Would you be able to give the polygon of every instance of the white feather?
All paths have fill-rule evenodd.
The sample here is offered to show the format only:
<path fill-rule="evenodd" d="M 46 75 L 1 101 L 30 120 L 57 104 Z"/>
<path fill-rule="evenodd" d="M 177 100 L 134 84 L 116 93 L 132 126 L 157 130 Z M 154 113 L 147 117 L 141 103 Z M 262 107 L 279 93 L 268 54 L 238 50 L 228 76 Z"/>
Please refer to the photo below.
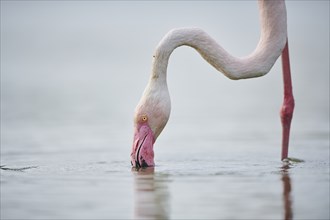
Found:
<path fill-rule="evenodd" d="M 285 45 L 287 38 L 286 10 L 284 1 L 280 0 L 266 1 L 259 1 L 259 7 L 261 22 L 261 33 L 259 42 L 256 48 L 250 55 L 240 58 L 232 56 L 204 31 L 198 28 L 181 28 L 172 30 L 165 35 L 158 45 L 154 54 L 151 76 L 149 82 L 139 103 L 136 109 L 135 116 L 136 119 L 145 113 L 149 119 L 148 123 L 157 138 L 165 126 L 169 118 L 171 109 L 170 100 L 166 79 L 167 69 L 169 58 L 171 54 L 176 48 L 184 45 L 189 46 L 197 50 L 205 60 L 230 79 L 243 79 L 263 76 L 268 73 L 280 55 Z"/>

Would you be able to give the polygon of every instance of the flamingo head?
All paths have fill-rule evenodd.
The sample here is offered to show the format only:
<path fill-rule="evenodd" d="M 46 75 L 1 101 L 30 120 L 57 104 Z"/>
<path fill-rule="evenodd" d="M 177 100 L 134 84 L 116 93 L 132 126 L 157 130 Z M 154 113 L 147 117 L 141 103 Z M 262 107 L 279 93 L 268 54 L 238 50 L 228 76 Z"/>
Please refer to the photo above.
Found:
<path fill-rule="evenodd" d="M 137 168 L 146 167 L 151 167 L 155 166 L 154 159 L 154 153 L 153 146 L 157 138 L 162 131 L 166 124 L 169 118 L 170 112 L 170 100 L 167 92 L 164 93 L 164 95 L 157 95 L 156 98 L 152 95 L 144 95 L 136 108 L 134 118 L 134 137 L 133 144 L 131 152 L 131 162 L 132 166 Z"/>

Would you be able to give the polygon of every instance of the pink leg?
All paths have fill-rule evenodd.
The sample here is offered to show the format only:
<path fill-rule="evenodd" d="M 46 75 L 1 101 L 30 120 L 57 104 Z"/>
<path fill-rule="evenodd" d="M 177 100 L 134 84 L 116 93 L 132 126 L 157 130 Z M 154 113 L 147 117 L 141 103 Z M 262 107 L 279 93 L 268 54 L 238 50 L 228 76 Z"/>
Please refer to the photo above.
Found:
<path fill-rule="evenodd" d="M 281 158 L 282 160 L 288 158 L 289 139 L 291 122 L 293 114 L 294 106 L 294 99 L 292 91 L 292 85 L 290 67 L 289 53 L 288 46 L 288 40 L 282 52 L 282 69 L 283 73 L 284 91 L 284 100 L 280 113 L 282 125 L 282 153 Z"/>

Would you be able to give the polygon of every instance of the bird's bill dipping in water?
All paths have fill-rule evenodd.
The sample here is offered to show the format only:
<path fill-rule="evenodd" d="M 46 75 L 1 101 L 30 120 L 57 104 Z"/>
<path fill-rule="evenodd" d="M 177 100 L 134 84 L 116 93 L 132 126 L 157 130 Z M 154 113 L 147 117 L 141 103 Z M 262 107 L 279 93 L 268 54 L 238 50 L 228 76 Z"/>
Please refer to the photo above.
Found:
<path fill-rule="evenodd" d="M 182 28 L 174 29 L 166 34 L 162 40 L 158 44 L 153 57 L 151 76 L 138 105 L 135 111 L 134 123 L 135 129 L 134 139 L 131 156 L 132 166 L 137 168 L 150 166 L 154 166 L 154 157 L 153 146 L 155 141 L 165 126 L 169 118 L 170 112 L 170 99 L 166 79 L 168 62 L 171 54 L 177 47 L 184 46 L 189 46 L 197 50 L 203 58 L 219 71 L 229 78 L 234 80 L 261 77 L 269 72 L 281 54 L 283 59 L 283 70 L 285 93 L 284 103 L 281 114 L 283 125 L 283 141 L 282 160 L 288 157 L 288 145 L 291 119 L 294 105 L 292 90 L 287 41 L 287 27 L 285 1 L 265 1 L 258 1 L 259 5 L 261 22 L 261 30 L 260 39 L 255 50 L 249 55 L 242 58 L 232 56 L 204 31 L 198 28 Z"/>
<path fill-rule="evenodd" d="M 139 123 L 135 128 L 134 137 L 131 155 L 131 162 L 132 166 L 137 168 L 146 167 L 152 167 L 155 165 L 154 160 L 154 156 L 153 145 L 155 141 L 153 132 L 147 122 L 142 122 L 144 123 Z M 145 120 L 147 120 L 146 117 Z"/>

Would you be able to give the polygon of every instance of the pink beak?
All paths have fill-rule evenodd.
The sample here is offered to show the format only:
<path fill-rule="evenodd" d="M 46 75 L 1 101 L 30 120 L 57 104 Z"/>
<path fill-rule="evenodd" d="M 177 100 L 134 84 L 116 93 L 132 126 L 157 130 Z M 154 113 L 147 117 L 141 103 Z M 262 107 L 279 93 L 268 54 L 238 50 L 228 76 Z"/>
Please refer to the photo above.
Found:
<path fill-rule="evenodd" d="M 143 123 L 143 124 L 138 125 L 136 129 L 134 134 L 134 138 L 131 155 L 131 162 L 132 166 L 137 168 L 146 167 L 151 167 L 155 166 L 154 161 L 154 153 L 153 151 L 154 137 L 153 133 L 151 129 L 147 123 Z"/>

